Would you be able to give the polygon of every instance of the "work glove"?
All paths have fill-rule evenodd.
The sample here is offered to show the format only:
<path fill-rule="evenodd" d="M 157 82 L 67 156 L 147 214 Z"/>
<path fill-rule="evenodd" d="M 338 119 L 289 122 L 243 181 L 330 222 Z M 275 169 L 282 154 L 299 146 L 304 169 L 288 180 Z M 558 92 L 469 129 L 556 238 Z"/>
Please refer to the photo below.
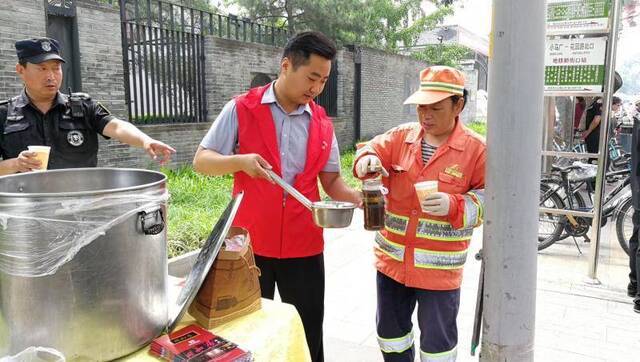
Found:
<path fill-rule="evenodd" d="M 358 160 L 355 167 L 356 174 L 358 178 L 362 178 L 371 173 L 376 173 L 380 172 L 383 176 L 388 177 L 388 172 L 382 167 L 382 163 L 380 159 L 374 155 L 365 155 Z"/>
<path fill-rule="evenodd" d="M 425 198 L 421 205 L 422 210 L 426 213 L 436 216 L 446 216 L 449 214 L 450 204 L 450 199 L 449 194 L 442 192 L 437 192 L 430 195 Z"/>

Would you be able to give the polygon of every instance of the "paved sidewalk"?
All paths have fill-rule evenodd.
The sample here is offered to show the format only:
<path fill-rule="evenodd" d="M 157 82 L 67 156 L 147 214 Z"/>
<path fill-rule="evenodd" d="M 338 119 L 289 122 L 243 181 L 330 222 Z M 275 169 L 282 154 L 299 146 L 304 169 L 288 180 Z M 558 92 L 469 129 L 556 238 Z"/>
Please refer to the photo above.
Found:
<path fill-rule="evenodd" d="M 535 361 L 640 361 L 640 315 L 633 312 L 630 298 L 626 297 L 627 273 L 627 258 L 614 237 L 603 242 L 598 275 L 602 285 L 594 286 L 585 283 L 588 263 L 589 244 L 578 241 L 584 254 L 580 255 L 572 240 L 563 241 L 539 253 L 538 270 Z M 351 228 L 327 230 L 325 234 L 327 242 L 325 253 L 326 272 L 325 357 L 326 361 L 382 361 L 377 345 L 375 333 L 375 271 L 373 265 L 373 232 L 365 231 L 362 226 L 362 212 L 357 210 Z M 479 263 L 472 258 L 481 245 L 482 229 L 475 232 L 465 271 L 458 324 L 459 332 L 458 361 L 473 361 L 479 359 L 469 354 L 479 270 Z M 608 226 L 603 229 L 603 235 L 614 235 Z"/>

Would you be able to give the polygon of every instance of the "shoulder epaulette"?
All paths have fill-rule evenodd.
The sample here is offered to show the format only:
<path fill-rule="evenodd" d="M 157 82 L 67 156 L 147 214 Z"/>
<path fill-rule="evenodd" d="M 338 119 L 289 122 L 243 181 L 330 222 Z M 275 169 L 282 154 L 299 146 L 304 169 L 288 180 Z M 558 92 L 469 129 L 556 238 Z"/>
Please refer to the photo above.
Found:
<path fill-rule="evenodd" d="M 0 101 L 0 106 L 2 106 L 13 102 L 19 97 L 15 96 L 17 97 L 8 98 L 10 99 Z"/>
<path fill-rule="evenodd" d="M 78 100 L 86 101 L 91 100 L 91 96 L 87 93 L 81 92 L 74 92 L 69 95 L 73 98 L 80 99 Z"/>

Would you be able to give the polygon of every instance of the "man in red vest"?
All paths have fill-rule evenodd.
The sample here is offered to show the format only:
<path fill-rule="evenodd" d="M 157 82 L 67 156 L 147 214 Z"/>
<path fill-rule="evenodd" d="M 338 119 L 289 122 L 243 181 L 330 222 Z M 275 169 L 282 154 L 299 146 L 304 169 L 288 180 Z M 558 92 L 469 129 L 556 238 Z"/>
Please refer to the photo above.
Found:
<path fill-rule="evenodd" d="M 246 228 L 250 232 L 257 264 L 261 271 L 260 284 L 263 297 L 273 299 L 276 285 L 282 301 L 293 304 L 300 314 L 313 361 L 323 361 L 322 332 L 325 283 L 323 253 L 323 230 L 314 224 L 310 211 L 272 182 L 265 170 L 270 168 L 312 201 L 319 200 L 318 179 L 326 193 L 333 199 L 360 204 L 360 193 L 348 187 L 340 176 L 340 155 L 332 123 L 321 106 L 313 101 L 322 91 L 328 79 L 336 49 L 334 43 L 319 32 L 304 32 L 293 37 L 285 47 L 277 80 L 263 87 L 254 88 L 227 103 L 200 144 L 193 161 L 196 171 L 208 175 L 234 174 L 234 194 L 244 191 L 245 196 L 233 224 Z"/>

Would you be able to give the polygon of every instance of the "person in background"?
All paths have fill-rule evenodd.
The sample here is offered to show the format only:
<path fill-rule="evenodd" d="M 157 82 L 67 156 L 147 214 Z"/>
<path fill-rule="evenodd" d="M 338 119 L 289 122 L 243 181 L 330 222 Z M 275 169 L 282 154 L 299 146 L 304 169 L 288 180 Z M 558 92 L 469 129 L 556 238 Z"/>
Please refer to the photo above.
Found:
<path fill-rule="evenodd" d="M 597 97 L 587 109 L 585 116 L 585 126 L 586 128 L 582 135 L 588 153 L 599 153 L 599 148 L 600 126 L 602 111 L 602 97 Z M 617 92 L 623 85 L 623 81 L 619 73 L 615 70 L 614 74 L 613 85 L 613 93 Z M 612 99 L 612 103 L 611 114 L 615 113 L 620 107 L 622 102 L 620 98 L 613 96 Z"/>
<path fill-rule="evenodd" d="M 577 132 L 580 128 L 580 123 L 586 107 L 586 101 L 584 97 L 577 96 L 576 98 L 574 114 L 574 132 Z"/>
<path fill-rule="evenodd" d="M 599 149 L 600 127 L 602 111 L 602 98 L 597 98 L 586 111 L 586 128 L 581 137 L 585 140 L 587 152 L 592 153 L 598 153 Z M 618 111 L 622 103 L 621 99 L 617 96 L 613 96 L 612 99 L 611 112 L 612 114 Z M 611 133 L 610 136 L 614 136 Z"/>
<path fill-rule="evenodd" d="M 633 231 L 629 241 L 629 264 L 630 268 L 629 279 L 630 280 L 627 288 L 628 296 L 632 298 L 634 303 L 633 308 L 635 312 L 640 313 L 640 292 L 638 286 L 638 282 L 640 279 L 640 245 L 638 237 L 640 226 L 640 98 L 635 103 L 635 113 L 633 117 L 632 145 L 631 154 L 631 185 L 633 209 L 634 209 L 632 218 L 633 224 Z"/>

